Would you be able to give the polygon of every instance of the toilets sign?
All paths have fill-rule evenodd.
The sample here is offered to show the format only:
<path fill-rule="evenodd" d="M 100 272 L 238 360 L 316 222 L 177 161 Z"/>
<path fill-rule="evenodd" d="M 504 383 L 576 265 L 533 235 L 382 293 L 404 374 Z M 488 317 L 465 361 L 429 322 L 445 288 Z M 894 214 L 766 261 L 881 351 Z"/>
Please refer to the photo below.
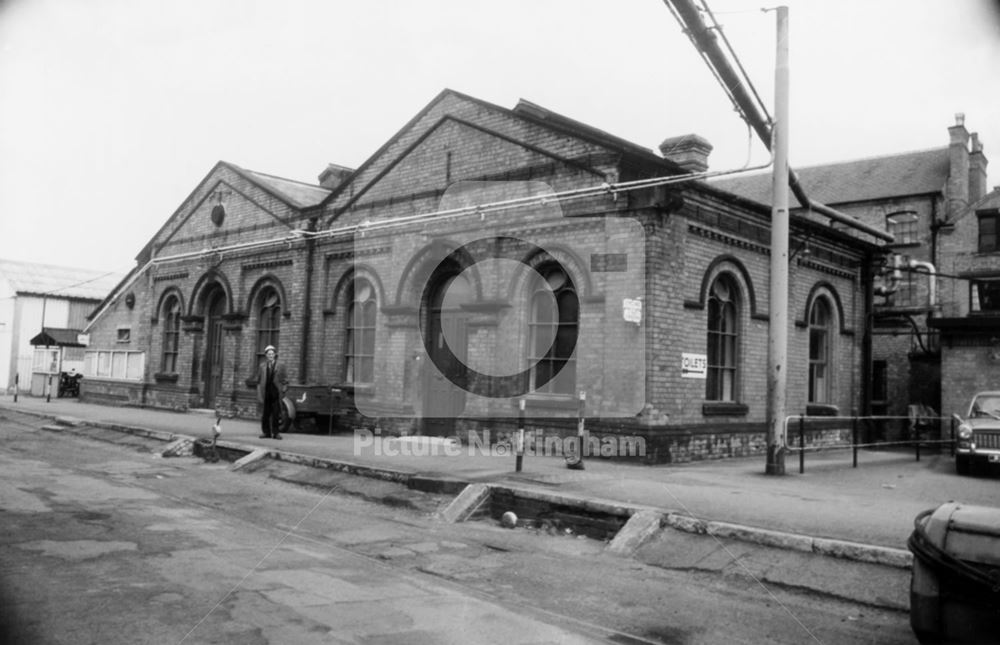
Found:
<path fill-rule="evenodd" d="M 682 372 L 681 376 L 684 378 L 692 378 L 703 379 L 707 378 L 707 355 L 702 354 L 682 353 Z"/>

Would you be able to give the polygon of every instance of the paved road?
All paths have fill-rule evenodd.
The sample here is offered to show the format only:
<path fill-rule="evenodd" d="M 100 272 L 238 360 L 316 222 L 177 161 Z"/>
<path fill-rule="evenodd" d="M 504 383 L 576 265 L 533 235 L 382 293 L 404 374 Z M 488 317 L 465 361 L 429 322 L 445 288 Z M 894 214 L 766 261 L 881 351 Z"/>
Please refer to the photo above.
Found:
<path fill-rule="evenodd" d="M 951 500 L 994 507 L 1000 503 L 1000 476 L 963 477 L 956 475 L 950 456 L 926 455 L 917 463 L 912 453 L 867 451 L 860 454 L 860 468 L 852 468 L 850 451 L 824 452 L 808 456 L 805 475 L 798 475 L 796 458 L 788 457 L 786 477 L 770 477 L 763 474 L 763 457 L 654 466 L 590 459 L 585 471 L 568 471 L 560 457 L 526 457 L 523 473 L 514 473 L 514 458 L 464 449 L 457 457 L 409 450 L 379 451 L 381 444 L 362 443 L 351 434 L 287 434 L 282 442 L 258 439 L 257 423 L 245 420 L 223 420 L 223 439 L 245 446 L 258 446 L 403 472 L 456 477 L 470 481 L 502 482 L 571 494 L 656 507 L 690 515 L 769 529 L 904 549 L 916 514 Z M 93 422 L 130 425 L 207 437 L 214 419 L 206 415 L 86 404 L 73 399 L 45 399 L 22 396 L 16 405 L 9 396 L 0 396 L 0 409 L 71 416 Z"/>
<path fill-rule="evenodd" d="M 508 531 L 487 523 L 445 525 L 428 517 L 449 499 L 421 494 L 393 483 L 336 474 L 321 487 L 305 488 L 278 480 L 293 466 L 274 464 L 253 474 L 230 473 L 227 466 L 188 458 L 162 459 L 147 450 L 153 442 L 108 432 L 120 446 L 37 430 L 40 420 L 9 414 L 0 424 L 0 546 L 5 618 L 17 643 L 409 643 L 808 643 L 912 643 L 907 614 L 803 594 L 736 573 L 733 561 L 716 573 L 676 570 L 606 555 L 601 541 L 527 530 Z"/>

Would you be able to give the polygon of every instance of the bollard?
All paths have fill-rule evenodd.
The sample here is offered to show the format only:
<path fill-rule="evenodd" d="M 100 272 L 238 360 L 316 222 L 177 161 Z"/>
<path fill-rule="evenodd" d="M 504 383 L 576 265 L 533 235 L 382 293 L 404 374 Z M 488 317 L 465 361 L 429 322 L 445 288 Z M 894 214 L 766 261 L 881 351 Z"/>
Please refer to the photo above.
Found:
<path fill-rule="evenodd" d="M 800 474 L 804 474 L 804 416 L 800 414 L 799 425 L 799 470 Z"/>
<path fill-rule="evenodd" d="M 920 460 L 920 425 L 919 421 L 914 424 L 914 435 L 915 443 L 916 461 L 919 462 Z"/>
<path fill-rule="evenodd" d="M 14 397 L 13 399 L 16 404 L 18 400 L 19 384 L 19 373 L 16 373 L 14 383 Z"/>
<path fill-rule="evenodd" d="M 47 390 L 46 402 L 51 402 L 52 379 L 52 374 L 50 374 L 47 381 L 48 385 Z"/>
<path fill-rule="evenodd" d="M 524 434 L 525 400 L 520 398 L 519 403 L 518 426 L 515 450 L 516 458 L 515 471 L 521 473 L 524 453 Z"/>
<path fill-rule="evenodd" d="M 584 469 L 584 461 L 583 461 L 585 445 L 585 408 L 586 392 L 581 390 L 579 394 L 578 413 L 578 430 L 577 434 L 578 446 L 578 451 L 576 455 L 566 457 L 567 466 L 572 469 Z"/>
<path fill-rule="evenodd" d="M 853 463 L 853 467 L 857 469 L 858 445 L 858 438 L 857 417 L 855 416 L 852 420 L 852 441 Z"/>

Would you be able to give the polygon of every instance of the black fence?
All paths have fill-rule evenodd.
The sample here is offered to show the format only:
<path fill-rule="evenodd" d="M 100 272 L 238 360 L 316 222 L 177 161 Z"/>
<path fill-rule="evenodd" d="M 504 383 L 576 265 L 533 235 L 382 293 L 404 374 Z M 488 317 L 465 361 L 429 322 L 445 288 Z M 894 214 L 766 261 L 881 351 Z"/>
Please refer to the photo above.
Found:
<path fill-rule="evenodd" d="M 797 415 L 787 417 L 785 423 L 785 446 L 789 452 L 798 453 L 800 474 L 805 472 L 805 453 L 829 450 L 850 450 L 852 454 L 852 467 L 858 467 L 858 450 L 864 448 L 878 449 L 883 448 L 908 447 L 913 449 L 916 461 L 920 461 L 921 452 L 939 452 L 946 448 L 954 457 L 955 445 L 955 423 L 953 418 L 932 416 L 816 416 Z"/>

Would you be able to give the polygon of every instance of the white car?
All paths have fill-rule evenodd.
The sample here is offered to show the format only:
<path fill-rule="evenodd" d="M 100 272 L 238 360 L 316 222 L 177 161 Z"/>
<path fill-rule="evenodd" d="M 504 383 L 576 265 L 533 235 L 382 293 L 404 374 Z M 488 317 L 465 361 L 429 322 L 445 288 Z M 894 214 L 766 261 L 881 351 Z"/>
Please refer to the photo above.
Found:
<path fill-rule="evenodd" d="M 958 422 L 956 450 L 956 469 L 959 474 L 968 474 L 974 462 L 993 463 L 1000 463 L 1000 391 L 988 391 L 977 393 L 972 399 L 965 420 L 956 414 L 952 417 Z"/>

